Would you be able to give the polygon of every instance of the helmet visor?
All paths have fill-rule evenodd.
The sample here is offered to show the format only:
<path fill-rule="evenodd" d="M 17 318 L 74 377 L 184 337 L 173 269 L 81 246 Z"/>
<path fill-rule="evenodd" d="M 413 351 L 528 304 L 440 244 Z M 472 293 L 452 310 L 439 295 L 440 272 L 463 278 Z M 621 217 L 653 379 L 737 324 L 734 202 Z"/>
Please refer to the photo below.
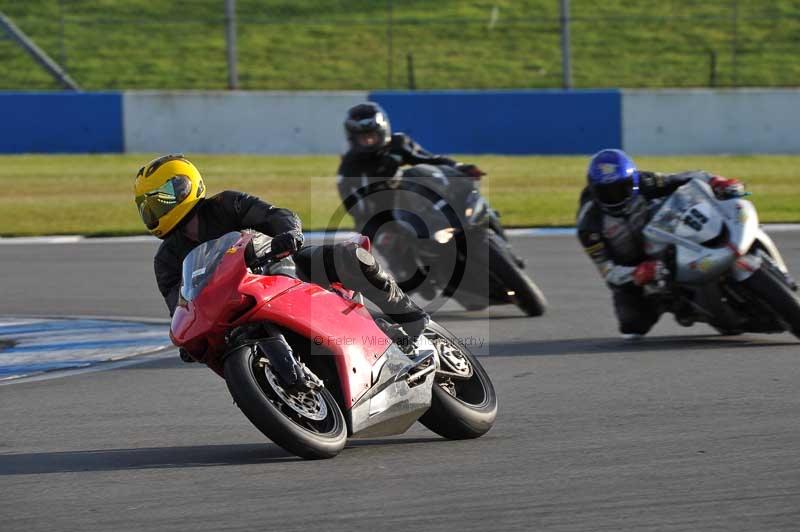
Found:
<path fill-rule="evenodd" d="M 366 148 L 370 148 L 379 146 L 382 140 L 381 135 L 376 131 L 371 131 L 369 132 L 359 133 L 355 135 L 356 142 L 361 146 Z"/>
<path fill-rule="evenodd" d="M 160 219 L 184 201 L 189 195 L 192 189 L 192 183 L 189 177 L 184 175 L 176 175 L 158 188 L 144 193 L 136 197 L 135 200 L 141 217 L 147 228 L 151 230 L 157 227 Z"/>
<path fill-rule="evenodd" d="M 610 208 L 616 208 L 623 207 L 631 197 L 633 193 L 633 180 L 629 179 L 625 179 L 605 184 L 596 184 L 593 188 L 594 195 L 596 199 L 603 207 Z"/>

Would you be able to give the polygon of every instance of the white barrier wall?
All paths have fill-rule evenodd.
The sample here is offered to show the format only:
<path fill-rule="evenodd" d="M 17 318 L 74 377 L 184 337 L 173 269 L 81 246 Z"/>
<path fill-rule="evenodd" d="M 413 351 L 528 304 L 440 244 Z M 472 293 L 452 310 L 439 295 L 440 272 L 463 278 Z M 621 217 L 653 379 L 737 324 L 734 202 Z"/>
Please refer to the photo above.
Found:
<path fill-rule="evenodd" d="M 342 124 L 346 109 L 371 97 L 384 100 L 395 126 L 415 135 L 426 147 L 445 153 L 479 153 L 486 142 L 476 145 L 469 129 L 474 126 L 484 133 L 496 129 L 500 138 L 508 129 L 506 122 L 459 125 L 459 131 L 449 134 L 440 129 L 425 136 L 427 121 L 421 121 L 418 114 L 467 105 L 466 96 L 458 91 L 443 94 L 426 92 L 375 94 L 364 92 L 153 92 L 125 92 L 122 97 L 122 126 L 125 152 L 175 152 L 293 154 L 336 154 L 346 149 Z M 554 95 L 569 99 L 568 111 L 557 111 L 551 121 L 573 121 L 580 127 L 591 127 L 597 136 L 588 148 L 569 135 L 559 144 L 529 132 L 521 134 L 530 153 L 589 153 L 603 147 L 622 147 L 633 154 L 673 155 L 700 154 L 800 153 L 800 90 L 790 89 L 673 89 L 609 91 L 593 94 L 589 91 L 569 91 L 560 95 L 551 91 L 533 91 L 495 95 L 481 92 L 484 107 L 496 105 L 503 97 L 516 98 L 541 118 L 553 107 L 546 103 Z M 583 124 L 591 114 L 577 104 L 583 102 L 594 113 L 606 114 L 602 130 Z M 529 153 L 515 149 L 504 153 Z"/>
<path fill-rule="evenodd" d="M 157 152 L 246 153 L 281 154 L 334 154 L 343 152 L 346 143 L 343 131 L 343 121 L 348 108 L 367 99 L 367 92 L 127 92 L 122 95 L 125 152 Z"/>
<path fill-rule="evenodd" d="M 633 154 L 665 155 L 684 154 L 705 154 L 800 153 L 800 90 L 745 89 L 717 90 L 676 89 L 672 90 L 624 90 L 622 101 L 622 136 L 624 149 Z"/>

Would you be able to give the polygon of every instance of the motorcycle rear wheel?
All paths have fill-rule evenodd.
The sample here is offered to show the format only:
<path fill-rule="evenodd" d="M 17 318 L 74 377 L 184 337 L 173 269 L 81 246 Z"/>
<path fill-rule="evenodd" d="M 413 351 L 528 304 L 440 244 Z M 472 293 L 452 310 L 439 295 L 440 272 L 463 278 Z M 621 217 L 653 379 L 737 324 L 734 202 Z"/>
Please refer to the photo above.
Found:
<path fill-rule="evenodd" d="M 449 355 L 464 372 L 471 366 L 471 374 L 468 379 L 462 380 L 443 378 L 438 375 L 432 389 L 432 403 L 430 409 L 418 420 L 428 429 L 448 439 L 473 439 L 481 436 L 490 430 L 496 419 L 498 404 L 495 391 L 488 375 L 476 357 L 446 329 L 432 322 L 424 333 L 440 350 L 449 349 Z M 442 365 L 446 369 L 444 361 Z"/>
<path fill-rule="evenodd" d="M 768 270 L 762 267 L 743 282 L 755 295 L 759 299 L 774 311 L 794 335 L 800 338 L 800 302 L 789 287 Z"/>
<path fill-rule="evenodd" d="M 239 346 L 226 357 L 224 368 L 225 379 L 233 399 L 245 415 L 265 436 L 284 449 L 305 459 L 318 459 L 334 457 L 344 448 L 347 436 L 347 429 L 344 417 L 332 394 L 325 388 L 301 395 L 285 390 L 281 393 L 274 388 L 279 385 L 278 380 L 266 373 L 271 371 L 270 365 L 257 357 L 252 346 Z M 303 405 L 310 405 L 309 412 L 303 415 Z"/>

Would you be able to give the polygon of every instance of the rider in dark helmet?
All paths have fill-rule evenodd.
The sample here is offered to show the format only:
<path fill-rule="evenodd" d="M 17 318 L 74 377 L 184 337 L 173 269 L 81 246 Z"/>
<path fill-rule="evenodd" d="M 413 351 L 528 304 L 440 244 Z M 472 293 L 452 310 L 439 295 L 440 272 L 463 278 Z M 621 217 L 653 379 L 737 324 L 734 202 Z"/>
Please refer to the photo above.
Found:
<path fill-rule="evenodd" d="M 665 197 L 694 177 L 706 180 L 720 199 L 743 195 L 743 185 L 738 181 L 698 171 L 675 174 L 665 174 L 638 170 L 632 159 L 620 149 L 605 149 L 592 156 L 587 173 L 587 184 L 581 195 L 577 221 L 577 231 L 580 242 L 612 291 L 615 311 L 621 332 L 625 338 L 636 338 L 646 334 L 659 319 L 662 311 L 645 298 L 643 286 L 662 279 L 667 273 L 662 261 L 649 259 L 645 253 L 642 231 Z"/>
<path fill-rule="evenodd" d="M 343 202 L 352 202 L 353 206 L 349 211 L 355 220 L 357 232 L 367 228 L 367 236 L 375 238 L 367 223 L 376 213 L 393 209 L 391 204 L 382 205 L 380 201 L 386 201 L 387 196 L 364 194 L 365 187 L 373 183 L 386 180 L 395 176 L 401 166 L 423 164 L 453 166 L 470 177 L 479 177 L 485 174 L 475 165 L 459 163 L 448 157 L 432 154 L 424 149 L 410 137 L 403 133 L 392 133 L 388 116 L 378 103 L 366 102 L 349 108 L 344 124 L 345 132 L 350 148 L 342 157 L 338 172 L 338 189 Z"/>
<path fill-rule="evenodd" d="M 354 242 L 305 247 L 300 219 L 290 210 L 273 206 L 245 193 L 233 191 L 224 191 L 206 199 L 206 188 L 198 169 L 182 155 L 167 155 L 151 161 L 140 169 L 135 180 L 135 200 L 143 221 L 151 233 L 162 240 L 154 259 L 156 281 L 171 315 L 177 306 L 183 259 L 199 244 L 220 237 L 229 232 L 251 229 L 272 237 L 271 248 L 273 252 L 293 255 L 300 278 L 326 286 L 339 281 L 345 286 L 360 292 L 378 306 L 396 324 L 384 330 L 396 341 L 415 339 L 421 334 L 429 320 L 428 315 L 401 290 L 392 276 L 384 270 L 374 256 Z M 181 354 L 185 361 L 191 360 Z"/>
<path fill-rule="evenodd" d="M 392 138 L 391 127 L 386 113 L 377 103 L 367 102 L 355 106 L 349 109 L 344 124 L 346 136 L 352 152 L 359 154 L 377 152 L 390 143 Z"/>

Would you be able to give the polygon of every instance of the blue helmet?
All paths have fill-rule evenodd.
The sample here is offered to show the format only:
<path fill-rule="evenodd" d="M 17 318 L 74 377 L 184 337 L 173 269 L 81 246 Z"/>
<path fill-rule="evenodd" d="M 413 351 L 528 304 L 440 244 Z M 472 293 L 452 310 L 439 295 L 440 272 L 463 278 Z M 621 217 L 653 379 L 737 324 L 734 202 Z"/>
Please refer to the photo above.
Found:
<path fill-rule="evenodd" d="M 620 149 L 605 149 L 595 154 L 590 161 L 587 173 L 588 185 L 595 200 L 603 211 L 613 215 L 625 214 L 628 207 L 634 197 L 639 193 L 639 173 L 632 159 Z"/>

